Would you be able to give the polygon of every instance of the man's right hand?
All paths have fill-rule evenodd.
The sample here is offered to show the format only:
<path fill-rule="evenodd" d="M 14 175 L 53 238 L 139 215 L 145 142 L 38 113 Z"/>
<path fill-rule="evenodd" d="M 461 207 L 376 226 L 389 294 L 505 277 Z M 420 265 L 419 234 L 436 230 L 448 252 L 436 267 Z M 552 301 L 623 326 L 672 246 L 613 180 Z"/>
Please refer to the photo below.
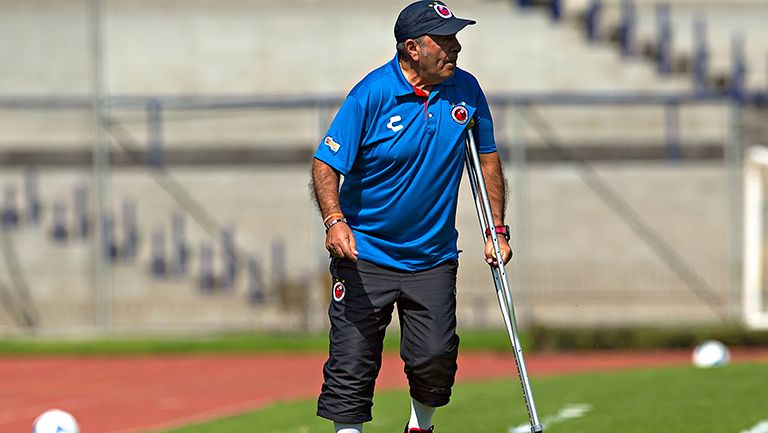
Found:
<path fill-rule="evenodd" d="M 355 262 L 357 261 L 358 252 L 356 248 L 356 242 L 353 234 L 349 226 L 346 223 L 340 222 L 333 225 L 327 232 L 326 237 L 325 246 L 332 256 L 340 258 L 346 258 Z"/>

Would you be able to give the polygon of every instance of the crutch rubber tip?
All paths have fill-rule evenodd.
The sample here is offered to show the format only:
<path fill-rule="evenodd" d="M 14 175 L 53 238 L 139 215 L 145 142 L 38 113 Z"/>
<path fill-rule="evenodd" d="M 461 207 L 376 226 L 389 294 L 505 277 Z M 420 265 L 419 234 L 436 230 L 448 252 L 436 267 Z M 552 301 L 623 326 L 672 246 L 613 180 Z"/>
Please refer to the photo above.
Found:
<path fill-rule="evenodd" d="M 532 427 L 532 433 L 541 433 L 543 432 L 543 428 L 542 425 L 538 424 Z"/>

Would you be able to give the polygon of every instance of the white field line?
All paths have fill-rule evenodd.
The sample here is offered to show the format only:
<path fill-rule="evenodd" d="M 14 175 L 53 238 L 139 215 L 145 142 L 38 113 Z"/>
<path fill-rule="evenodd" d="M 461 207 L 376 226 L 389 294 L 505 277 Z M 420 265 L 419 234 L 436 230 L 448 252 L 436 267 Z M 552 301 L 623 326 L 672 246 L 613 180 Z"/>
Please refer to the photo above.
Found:
<path fill-rule="evenodd" d="M 557 414 L 544 417 L 541 422 L 544 429 L 546 431 L 548 427 L 572 419 L 579 418 L 591 410 L 591 405 L 582 403 L 580 404 L 569 404 L 559 410 Z M 531 429 L 530 425 L 526 423 L 518 426 L 509 428 L 508 433 L 530 433 Z M 768 430 L 764 431 L 759 431 L 755 432 L 751 431 L 741 433 L 768 433 Z"/>
<path fill-rule="evenodd" d="M 768 420 L 765 420 L 760 422 L 749 430 L 745 430 L 740 433 L 768 433 Z"/>
<path fill-rule="evenodd" d="M 555 415 L 545 417 L 542 421 L 542 425 L 545 429 L 551 425 L 561 423 L 569 419 L 579 418 L 591 410 L 591 406 L 588 404 L 572 404 L 564 407 Z M 760 422 L 748 430 L 742 430 L 741 433 L 768 433 L 768 419 Z M 522 424 L 515 427 L 511 427 L 508 432 L 511 433 L 530 433 L 530 424 Z"/>

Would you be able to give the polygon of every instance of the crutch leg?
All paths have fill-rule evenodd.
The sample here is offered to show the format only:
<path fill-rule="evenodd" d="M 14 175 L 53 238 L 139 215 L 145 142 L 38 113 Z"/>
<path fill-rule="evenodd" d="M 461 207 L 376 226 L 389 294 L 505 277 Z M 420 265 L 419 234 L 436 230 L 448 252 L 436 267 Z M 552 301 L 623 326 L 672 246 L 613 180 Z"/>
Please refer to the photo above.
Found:
<path fill-rule="evenodd" d="M 480 225 L 483 243 L 486 241 L 486 233 L 490 233 L 495 253 L 498 258 L 496 266 L 491 266 L 491 272 L 505 326 L 512 346 L 519 379 L 521 384 L 524 399 L 528 413 L 532 433 L 541 433 L 543 429 L 538 416 L 519 338 L 510 288 L 501 252 L 501 248 L 494 228 L 495 226 L 477 149 L 472 131 L 473 121 L 467 130 L 466 149 L 466 164 L 469 180 Z"/>

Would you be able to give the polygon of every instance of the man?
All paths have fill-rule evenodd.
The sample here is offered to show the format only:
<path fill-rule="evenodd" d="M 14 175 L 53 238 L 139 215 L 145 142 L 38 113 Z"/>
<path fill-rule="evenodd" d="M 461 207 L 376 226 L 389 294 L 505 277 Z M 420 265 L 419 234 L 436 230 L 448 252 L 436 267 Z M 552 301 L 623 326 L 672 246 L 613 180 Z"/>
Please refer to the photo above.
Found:
<path fill-rule="evenodd" d="M 418 1 L 401 10 L 394 27 L 397 55 L 388 63 L 370 73 L 351 90 L 315 154 L 312 167 L 313 188 L 327 233 L 325 245 L 332 257 L 330 267 L 333 285 L 329 314 L 331 325 L 329 358 L 324 367 L 324 382 L 318 404 L 317 414 L 333 421 L 337 433 L 360 433 L 364 422 L 370 421 L 374 386 L 381 364 L 382 341 L 396 303 L 401 327 L 401 353 L 410 387 L 412 409 L 405 433 L 431 433 L 434 409 L 448 403 L 457 368 L 456 301 L 456 278 L 458 255 L 455 221 L 458 191 L 464 165 L 466 130 L 472 117 L 495 223 L 504 222 L 505 190 L 501 167 L 494 140 L 491 113 L 476 78 L 456 66 L 460 46 L 455 34 L 475 21 L 457 18 L 441 1 Z M 507 226 L 497 226 L 504 263 L 511 259 Z M 484 256 L 490 265 L 496 261 L 489 235 Z M 345 178 L 339 192 L 340 174 Z"/>

